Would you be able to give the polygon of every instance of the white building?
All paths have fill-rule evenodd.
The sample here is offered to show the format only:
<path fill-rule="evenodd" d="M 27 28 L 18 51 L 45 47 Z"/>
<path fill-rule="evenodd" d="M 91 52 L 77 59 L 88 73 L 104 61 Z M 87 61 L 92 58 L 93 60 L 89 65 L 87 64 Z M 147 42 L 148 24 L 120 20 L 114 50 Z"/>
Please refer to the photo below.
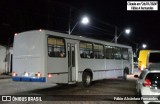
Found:
<path fill-rule="evenodd" d="M 12 66 L 11 68 L 12 64 L 12 47 L 8 49 L 7 48 L 7 47 L 0 45 L 0 74 L 5 73 L 12 72 Z"/>

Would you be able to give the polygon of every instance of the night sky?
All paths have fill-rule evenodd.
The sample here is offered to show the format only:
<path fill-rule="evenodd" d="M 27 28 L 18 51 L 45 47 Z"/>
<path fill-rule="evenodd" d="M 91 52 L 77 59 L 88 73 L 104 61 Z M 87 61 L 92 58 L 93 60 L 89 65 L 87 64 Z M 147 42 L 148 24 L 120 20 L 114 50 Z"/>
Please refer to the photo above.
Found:
<path fill-rule="evenodd" d="M 73 27 L 76 22 L 79 21 L 82 15 L 87 15 L 90 19 L 90 25 L 83 26 L 80 24 L 77 25 L 72 34 L 77 35 L 81 35 L 87 37 L 105 40 L 110 41 L 114 38 L 114 32 L 115 34 L 114 27 L 117 26 L 118 28 L 118 34 L 122 32 L 125 28 L 130 27 L 132 31 L 128 37 L 124 34 L 118 39 L 118 43 L 130 45 L 134 48 L 136 47 L 136 43 L 138 43 L 140 49 L 142 43 L 146 43 L 148 45 L 148 49 L 160 49 L 160 37 L 159 39 L 160 31 L 160 11 L 127 11 L 127 1 L 123 0 L 62 0 L 5 0 L 1 0 L 0 3 L 0 45 L 12 45 L 14 33 L 17 33 L 25 31 L 32 30 L 44 29 L 67 33 L 68 29 L 69 17 L 69 13 L 71 13 L 70 20 L 71 27 Z"/>

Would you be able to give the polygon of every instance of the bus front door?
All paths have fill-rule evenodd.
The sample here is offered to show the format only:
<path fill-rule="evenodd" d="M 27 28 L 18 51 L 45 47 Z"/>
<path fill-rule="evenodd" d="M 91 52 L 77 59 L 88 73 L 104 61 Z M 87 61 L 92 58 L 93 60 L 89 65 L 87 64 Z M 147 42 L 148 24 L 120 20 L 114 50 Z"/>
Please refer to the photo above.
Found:
<path fill-rule="evenodd" d="M 77 63 L 76 65 L 77 61 L 77 50 L 76 52 L 77 47 L 76 44 L 72 43 L 68 43 L 67 45 L 68 51 L 68 70 L 69 74 L 68 77 L 69 75 L 68 80 L 70 82 L 74 82 L 78 80 L 76 80 L 77 78 L 77 72 L 76 67 L 77 69 Z"/>

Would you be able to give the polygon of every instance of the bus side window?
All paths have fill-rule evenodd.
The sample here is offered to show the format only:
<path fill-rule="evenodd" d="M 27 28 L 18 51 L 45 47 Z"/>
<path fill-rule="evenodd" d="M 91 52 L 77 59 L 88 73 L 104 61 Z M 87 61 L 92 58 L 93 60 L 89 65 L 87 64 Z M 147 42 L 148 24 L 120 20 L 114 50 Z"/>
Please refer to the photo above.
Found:
<path fill-rule="evenodd" d="M 92 52 L 90 55 L 90 58 L 94 58 L 94 54 Z"/>
<path fill-rule="evenodd" d="M 114 47 L 114 59 L 121 59 L 121 49 L 118 47 Z"/>
<path fill-rule="evenodd" d="M 48 54 L 52 57 L 55 57 L 55 52 L 53 51 Z"/>
<path fill-rule="evenodd" d="M 82 58 L 85 58 L 85 54 L 84 51 L 81 55 Z"/>
<path fill-rule="evenodd" d="M 92 43 L 84 42 L 80 42 L 80 57 L 83 58 L 89 58 L 87 59 L 92 58 L 94 57 L 91 57 L 91 53 L 93 53 L 93 50 Z"/>
<path fill-rule="evenodd" d="M 81 52 L 80 57 L 83 58 L 83 53 L 82 54 Z"/>
<path fill-rule="evenodd" d="M 128 49 L 124 48 L 122 48 L 122 59 L 127 60 L 129 59 Z"/>
<path fill-rule="evenodd" d="M 65 55 L 65 54 L 62 50 L 60 53 L 60 57 L 64 57 Z"/>
<path fill-rule="evenodd" d="M 103 59 L 104 57 L 104 50 L 103 45 L 95 44 L 94 45 L 94 54 L 96 59 Z"/>
<path fill-rule="evenodd" d="M 65 57 L 65 42 L 63 38 L 49 37 L 48 38 L 48 55 L 51 57 L 58 57 L 63 58 L 64 57 Z M 62 50 L 64 54 L 63 57 L 62 56 L 61 54 Z"/>
<path fill-rule="evenodd" d="M 105 46 L 105 51 L 106 59 L 113 59 L 114 57 L 113 51 L 113 47 L 111 46 Z"/>

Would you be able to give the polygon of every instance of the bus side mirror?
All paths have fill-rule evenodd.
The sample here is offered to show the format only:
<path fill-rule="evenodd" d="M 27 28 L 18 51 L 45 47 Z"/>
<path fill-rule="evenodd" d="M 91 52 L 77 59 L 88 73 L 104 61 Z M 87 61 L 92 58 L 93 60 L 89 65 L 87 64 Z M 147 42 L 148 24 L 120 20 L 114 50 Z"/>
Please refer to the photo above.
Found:
<path fill-rule="evenodd" d="M 138 75 L 134 75 L 135 78 L 139 78 L 139 76 Z"/>

